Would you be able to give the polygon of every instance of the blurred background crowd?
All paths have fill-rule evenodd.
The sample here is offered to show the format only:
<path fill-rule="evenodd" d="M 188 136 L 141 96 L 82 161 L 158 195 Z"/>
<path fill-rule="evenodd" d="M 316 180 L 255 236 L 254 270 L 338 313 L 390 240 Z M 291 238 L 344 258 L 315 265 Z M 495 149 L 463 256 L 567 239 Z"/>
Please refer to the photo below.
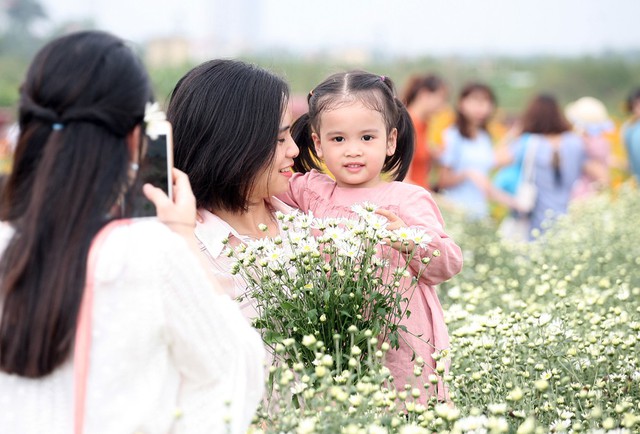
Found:
<path fill-rule="evenodd" d="M 414 163 L 407 179 L 471 208 L 472 214 L 500 219 L 509 211 L 508 200 L 496 186 L 502 150 L 513 148 L 526 133 L 550 133 L 544 129 L 528 128 L 533 120 L 558 123 L 552 133 L 574 132 L 589 159 L 599 162 L 604 170 L 599 176 L 583 177 L 572 187 L 571 198 L 586 197 L 598 190 L 615 188 L 638 172 L 640 163 L 629 150 L 640 146 L 640 32 L 633 20 L 640 12 L 640 4 L 631 0 L 617 0 L 607 3 L 571 0 L 558 4 L 549 0 L 517 3 L 501 0 L 489 2 L 460 1 L 437 5 L 411 0 L 392 5 L 379 0 L 344 2 L 331 0 L 306 9 L 289 0 L 240 0 L 236 2 L 188 0 L 177 5 L 167 1 L 113 2 L 66 0 L 3 0 L 0 15 L 0 171 L 6 173 L 11 163 L 12 144 L 16 136 L 15 111 L 20 80 L 33 53 L 51 38 L 73 30 L 96 28 L 111 31 L 130 40 L 142 55 L 152 75 L 157 99 L 165 103 L 176 80 L 203 59 L 232 56 L 251 61 L 281 74 L 291 84 L 294 117 L 306 111 L 306 96 L 311 88 L 332 72 L 349 69 L 363 69 L 392 78 L 415 123 L 417 139 Z M 487 176 L 486 185 L 475 177 L 469 191 L 456 192 L 455 163 L 470 158 L 473 169 Z M 479 142 L 474 155 L 463 156 L 452 143 L 452 129 L 461 132 L 463 138 Z"/>

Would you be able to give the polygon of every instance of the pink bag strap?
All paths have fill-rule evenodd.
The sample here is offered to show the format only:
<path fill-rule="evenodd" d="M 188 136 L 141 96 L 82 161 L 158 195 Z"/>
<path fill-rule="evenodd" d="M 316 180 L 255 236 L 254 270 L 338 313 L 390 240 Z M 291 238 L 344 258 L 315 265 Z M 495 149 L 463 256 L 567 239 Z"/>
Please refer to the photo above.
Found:
<path fill-rule="evenodd" d="M 83 434 L 87 383 L 90 360 L 89 359 L 91 344 L 92 314 L 94 290 L 94 282 L 98 255 L 104 242 L 115 227 L 131 224 L 129 219 L 111 221 L 99 231 L 92 242 L 88 256 L 87 265 L 86 284 L 80 308 L 75 338 L 74 355 L 74 434 Z"/>

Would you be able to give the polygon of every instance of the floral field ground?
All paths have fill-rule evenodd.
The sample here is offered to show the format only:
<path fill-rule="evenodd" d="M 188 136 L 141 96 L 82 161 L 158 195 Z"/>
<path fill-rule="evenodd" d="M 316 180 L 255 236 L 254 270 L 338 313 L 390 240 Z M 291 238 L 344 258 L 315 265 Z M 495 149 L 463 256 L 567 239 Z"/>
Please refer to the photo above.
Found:
<path fill-rule="evenodd" d="M 258 415 L 251 432 L 337 433 L 521 433 L 572 432 L 609 433 L 637 433 L 640 428 L 640 190 L 625 186 L 612 195 L 604 195 L 574 207 L 566 218 L 560 220 L 543 237 L 526 246 L 502 242 L 496 238 L 494 224 L 468 222 L 451 212 L 445 215 L 449 231 L 464 250 L 465 265 L 461 274 L 439 288 L 451 338 L 451 368 L 444 378 L 450 389 L 452 404 L 434 403 L 424 406 L 414 402 L 412 389 L 396 391 L 387 384 L 388 372 L 380 363 L 385 351 L 373 340 L 366 343 L 371 350 L 371 356 L 362 362 L 353 356 L 349 366 L 338 369 L 324 352 L 324 346 L 309 339 L 305 342 L 284 342 L 288 346 L 312 347 L 316 353 L 316 361 L 313 367 L 295 365 L 274 370 L 275 394 Z"/>

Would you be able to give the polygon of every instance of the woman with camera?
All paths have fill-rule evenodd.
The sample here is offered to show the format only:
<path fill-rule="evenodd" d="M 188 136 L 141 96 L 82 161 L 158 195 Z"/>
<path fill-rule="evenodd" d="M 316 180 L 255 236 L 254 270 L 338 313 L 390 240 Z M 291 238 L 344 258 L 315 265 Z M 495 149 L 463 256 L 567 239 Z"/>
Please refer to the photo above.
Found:
<path fill-rule="evenodd" d="M 258 334 L 247 325 L 238 308 L 201 266 L 193 229 L 195 225 L 195 202 L 187 176 L 176 170 L 173 174 L 173 201 L 158 188 L 146 184 L 145 195 L 156 205 L 158 218 L 117 220 L 123 196 L 133 182 L 143 154 L 140 147 L 146 105 L 151 99 L 150 79 L 138 58 L 122 40 L 103 32 L 81 32 L 59 38 L 46 45 L 34 58 L 20 91 L 20 133 L 13 169 L 5 187 L 0 208 L 0 378 L 0 431 L 10 433 L 90 433 L 245 432 L 263 391 L 263 349 Z"/>

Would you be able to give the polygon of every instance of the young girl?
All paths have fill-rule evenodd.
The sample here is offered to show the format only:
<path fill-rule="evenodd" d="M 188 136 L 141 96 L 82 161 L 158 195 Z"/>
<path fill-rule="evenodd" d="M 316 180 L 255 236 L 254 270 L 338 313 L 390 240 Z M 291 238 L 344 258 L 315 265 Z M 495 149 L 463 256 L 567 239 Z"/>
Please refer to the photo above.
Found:
<path fill-rule="evenodd" d="M 487 131 L 487 124 L 495 108 L 496 100 L 493 92 L 488 86 L 478 83 L 470 83 L 463 88 L 460 94 L 456 108 L 456 123 L 444 132 L 444 150 L 440 159 L 441 167 L 439 185 L 447 199 L 467 212 L 470 217 L 477 218 L 488 217 L 489 211 L 486 195 L 493 193 L 487 190 L 488 186 L 487 180 L 490 170 L 494 167 L 495 161 L 491 138 Z"/>
<path fill-rule="evenodd" d="M 356 217 L 350 208 L 353 204 L 368 201 L 379 206 L 378 212 L 390 220 L 389 228 L 414 227 L 425 231 L 433 238 L 428 247 L 429 254 L 439 249 L 440 256 L 432 260 L 428 268 L 420 277 L 418 286 L 409 302 L 410 317 L 402 320 L 409 332 L 401 335 L 399 350 L 389 352 L 386 363 L 393 375 L 395 384 L 400 390 L 407 383 L 422 390 L 421 402 L 427 402 L 424 386 L 437 366 L 431 354 L 448 348 L 449 340 L 442 309 L 434 287 L 458 273 L 462 266 L 462 251 L 444 231 L 444 222 L 437 206 L 428 192 L 422 187 L 400 182 L 407 173 L 413 150 L 413 131 L 410 118 L 405 108 L 395 97 L 392 82 L 388 78 L 365 72 L 348 72 L 333 75 L 315 88 L 308 96 L 309 112 L 297 120 L 292 127 L 292 134 L 301 151 L 294 166 L 300 173 L 294 174 L 290 182 L 290 192 L 281 199 L 305 211 L 312 211 L 316 217 Z M 426 361 L 421 377 L 414 376 L 414 353 Z M 410 269 L 416 276 L 421 268 L 420 258 L 415 258 L 410 264 Z M 446 391 L 441 383 L 437 391 L 438 400 L 447 400 Z M 335 178 L 319 172 L 322 162 Z M 400 259 L 400 253 L 395 251 L 392 261 Z"/>

